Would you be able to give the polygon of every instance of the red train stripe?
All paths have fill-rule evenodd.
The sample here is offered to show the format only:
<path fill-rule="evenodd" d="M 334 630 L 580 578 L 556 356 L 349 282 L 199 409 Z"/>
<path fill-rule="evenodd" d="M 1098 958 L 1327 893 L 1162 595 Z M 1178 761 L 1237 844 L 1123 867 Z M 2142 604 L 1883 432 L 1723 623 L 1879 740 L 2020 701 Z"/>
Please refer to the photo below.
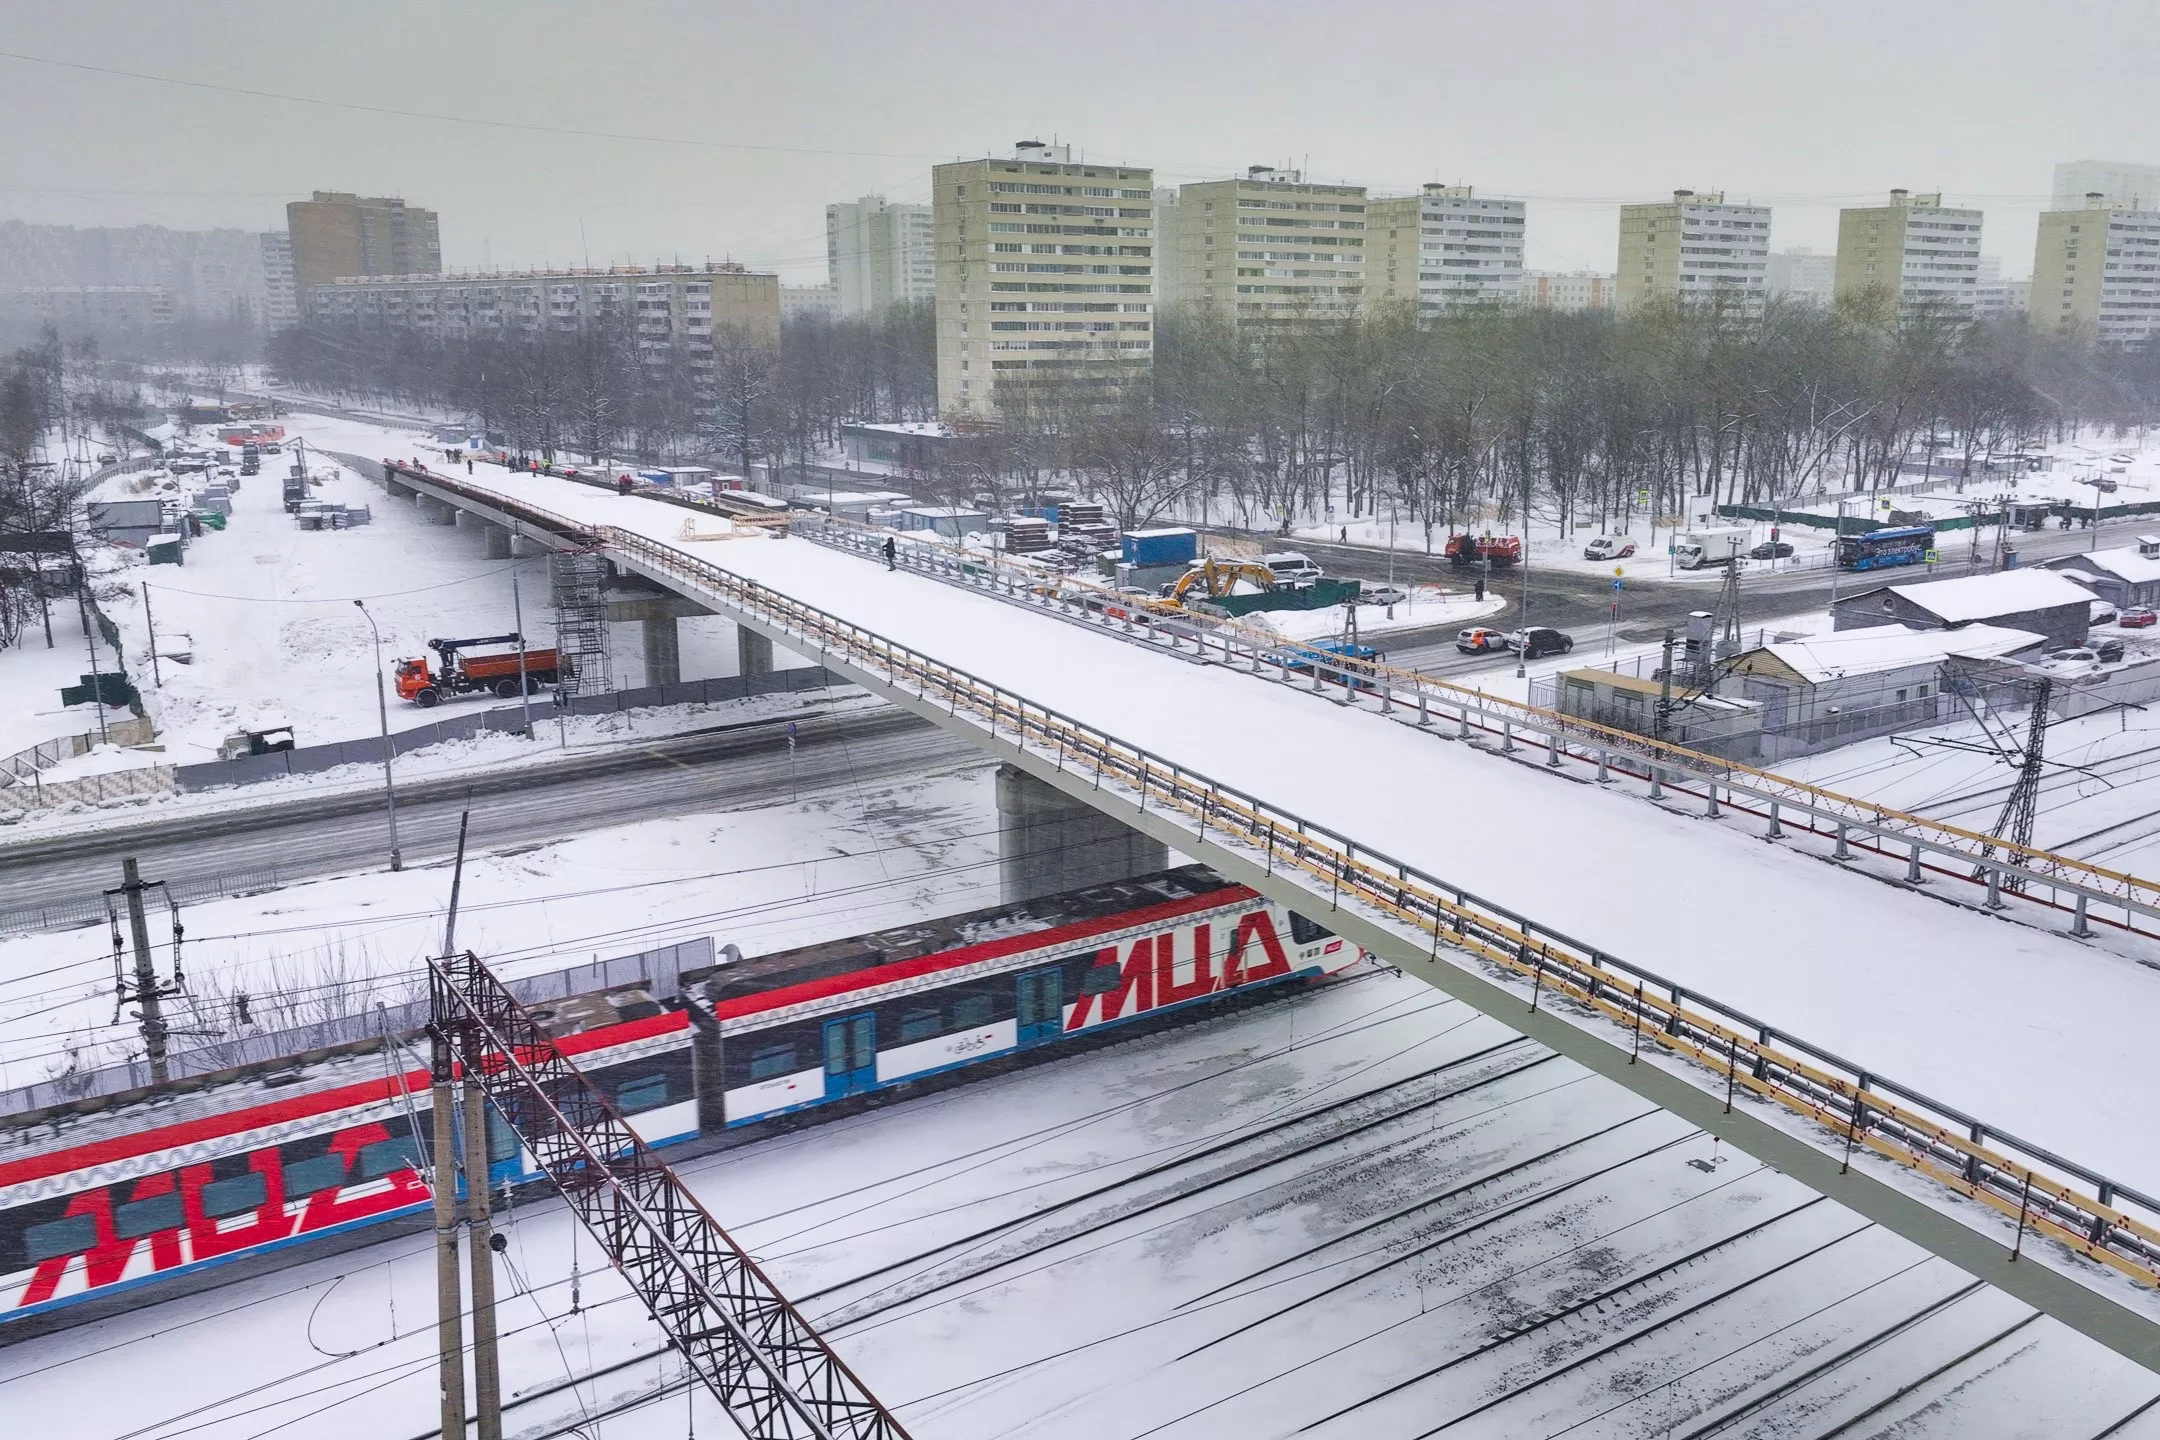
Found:
<path fill-rule="evenodd" d="M 387 1099 L 398 1092 L 397 1082 L 389 1077 L 292 1097 L 169 1126 L 138 1132 L 0 1165 L 0 1187 L 7 1186 L 321 1114 L 326 1114 Z M 690 1021 L 686 1011 L 671 1011 L 566 1037 L 556 1043 L 565 1054 L 576 1055 L 688 1028 Z M 424 1092 L 429 1088 L 429 1072 L 416 1068 L 402 1078 L 413 1091 Z"/>
<path fill-rule="evenodd" d="M 1157 924 L 1189 914 L 1257 900 L 1258 894 L 1243 886 L 1230 886 L 1198 896 L 967 946 L 719 1002 L 713 1009 L 720 1019 L 738 1018 L 940 971 L 958 968 L 1028 950 L 1084 940 L 1114 930 Z"/>

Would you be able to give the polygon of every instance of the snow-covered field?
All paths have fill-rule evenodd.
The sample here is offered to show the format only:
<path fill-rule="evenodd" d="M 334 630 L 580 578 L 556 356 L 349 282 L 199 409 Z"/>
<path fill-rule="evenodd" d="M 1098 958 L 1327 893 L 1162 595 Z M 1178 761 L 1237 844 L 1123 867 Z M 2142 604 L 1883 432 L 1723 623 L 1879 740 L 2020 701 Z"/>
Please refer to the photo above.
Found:
<path fill-rule="evenodd" d="M 910 782 L 820 791 L 786 804 L 625 824 L 545 846 L 515 848 L 468 858 L 457 938 L 514 977 L 708 935 L 752 954 L 865 932 L 915 915 L 956 912 L 996 903 L 997 820 L 987 770 L 971 767 Z M 231 996 L 245 990 L 261 1017 L 281 992 L 298 996 L 300 1023 L 320 1004 L 345 1014 L 408 996 L 424 957 L 440 952 L 451 867 L 439 861 L 397 873 L 377 872 L 299 884 L 258 896 L 190 904 L 186 913 L 187 1024 L 223 1030 L 232 1023 Z M 0 1089 L 25 1085 L 68 1069 L 114 1063 L 140 1047 L 132 1018 L 113 1026 L 109 939 L 97 928 L 0 940 Z M 162 946 L 166 922 L 152 923 Z"/>
<path fill-rule="evenodd" d="M 99 733 L 98 707 L 93 702 L 63 707 L 59 692 L 63 686 L 73 686 L 92 669 L 92 658 L 73 599 L 67 598 L 64 608 L 55 607 L 52 618 L 53 648 L 46 648 L 42 624 L 33 626 L 16 646 L 0 650 L 0 755 L 7 755 L 66 736 Z M 109 648 L 100 643 L 97 656 L 101 669 L 111 670 L 113 659 Z M 108 721 L 132 718 L 125 707 L 105 707 Z"/>
<path fill-rule="evenodd" d="M 1633 1097 L 1408 979 L 1369 973 L 1293 999 L 677 1164 L 686 1181 L 914 1434 L 939 1440 L 1331 1437 L 1406 1440 L 1440 1428 L 1479 1439 L 1569 1435 L 1651 1440 L 1686 1434 L 1956 1437 L 2096 1436 L 2151 1401 L 2160 1381 Z M 415 1234 L 0 1350 L 0 1408 L 39 1440 L 378 1440 L 427 1434 L 436 1419 L 431 1241 Z M 506 1432 L 514 1436 L 670 1437 L 731 1431 L 563 1207 L 539 1200 L 498 1213 Z M 2160 1412 L 2107 1433 L 2153 1440 Z"/>

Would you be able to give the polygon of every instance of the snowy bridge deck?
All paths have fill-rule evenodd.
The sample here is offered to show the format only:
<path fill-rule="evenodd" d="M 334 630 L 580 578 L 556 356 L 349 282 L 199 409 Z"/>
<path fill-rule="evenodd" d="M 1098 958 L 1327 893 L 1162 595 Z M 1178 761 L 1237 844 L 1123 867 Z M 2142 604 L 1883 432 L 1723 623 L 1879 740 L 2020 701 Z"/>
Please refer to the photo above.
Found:
<path fill-rule="evenodd" d="M 1557 971 L 1511 978 L 1494 962 L 1526 958 L 1550 937 L 1608 963 L 1638 964 L 1683 988 L 1855 1062 L 1864 1097 L 1833 1073 L 1793 1072 L 1824 1098 L 1814 1122 L 1858 1115 L 1861 1146 L 1906 1158 L 1866 1133 L 1904 1087 L 1954 1103 L 1966 1115 L 2131 1186 L 2160 1190 L 2160 1137 L 2148 1120 L 2160 1063 L 2149 1037 L 2160 972 L 2052 932 L 1998 919 L 1808 855 L 1545 768 L 1536 749 L 1512 758 L 1374 712 L 1133 644 L 1114 634 L 799 539 L 683 539 L 710 526 L 678 507 L 566 481 L 487 470 L 450 481 L 451 498 L 516 519 L 528 507 L 602 530 L 615 558 L 790 645 L 823 649 L 823 659 L 1185 850 L 1273 890 L 1342 900 L 1343 929 L 1383 954 L 1638 1090 L 2121 1348 L 2127 1324 L 2148 1344 L 2150 1296 L 2057 1250 L 2047 1265 L 2003 1270 L 2012 1226 L 1883 1160 L 1840 1168 L 1837 1136 L 1787 1110 L 1748 1101 L 1753 1033 L 1731 1037 L 1738 1060 L 1729 1079 L 1677 1060 L 1675 1008 L 1636 1000 L 1638 1066 L 1609 988 L 1559 1017 L 1524 1002 L 1566 987 Z M 1511 957 L 1496 940 L 1515 931 L 1451 916 L 1469 951 L 1422 948 L 1406 919 L 1451 924 L 1450 906 L 1379 906 L 1322 879 L 1305 848 L 1278 862 L 1273 817 L 1292 817 L 1373 857 L 1537 928 Z M 1115 766 L 1097 782 L 1062 737 L 1084 731 L 1112 737 L 1190 783 L 1202 775 L 1232 798 L 1194 808 L 1176 782 L 1152 799 Z M 2086 1186 L 2070 1223 L 2111 1216 L 2112 1189 Z M 993 691 L 1040 706 L 1016 729 Z M 1250 820 L 1263 808 L 1271 820 L 1265 865 Z M 2133 1249 L 2148 1236 L 2145 1215 L 2123 1219 Z M 1928 1236 L 1919 1210 L 1958 1218 Z M 2054 1193 L 2045 1163 L 2030 1200 Z M 1720 1132 L 1717 1103 L 1742 1096 Z"/>

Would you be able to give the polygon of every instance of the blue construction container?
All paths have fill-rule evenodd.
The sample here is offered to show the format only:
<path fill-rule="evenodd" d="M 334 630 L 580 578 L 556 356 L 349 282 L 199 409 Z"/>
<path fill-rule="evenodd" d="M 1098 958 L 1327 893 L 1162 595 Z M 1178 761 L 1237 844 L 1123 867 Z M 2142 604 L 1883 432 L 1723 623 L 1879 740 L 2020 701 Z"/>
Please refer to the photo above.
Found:
<path fill-rule="evenodd" d="M 1197 531 L 1180 527 L 1125 532 L 1122 538 L 1124 564 L 1136 567 L 1190 564 L 1198 555 Z"/>

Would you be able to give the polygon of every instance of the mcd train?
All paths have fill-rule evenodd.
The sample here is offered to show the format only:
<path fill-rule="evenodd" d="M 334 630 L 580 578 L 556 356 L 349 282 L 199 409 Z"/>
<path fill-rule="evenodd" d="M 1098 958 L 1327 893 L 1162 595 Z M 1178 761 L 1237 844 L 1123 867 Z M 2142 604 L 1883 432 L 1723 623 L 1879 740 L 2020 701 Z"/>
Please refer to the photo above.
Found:
<path fill-rule="evenodd" d="M 1363 953 L 1330 931 L 1196 865 L 1027 902 L 718 965 L 662 983 L 536 1004 L 533 1015 L 650 1145 L 679 1144 L 907 1087 L 1143 1019 L 1345 969 Z M 283 1250 L 330 1249 L 332 1238 L 424 1212 L 431 1198 L 420 1167 L 429 1142 L 428 1076 L 410 1047 L 356 1046 L 0 1120 L 0 1340 L 110 1306 L 82 1304 Z M 513 1187 L 542 1178 L 514 1132 L 491 1114 L 486 1145 L 494 1183 Z"/>

